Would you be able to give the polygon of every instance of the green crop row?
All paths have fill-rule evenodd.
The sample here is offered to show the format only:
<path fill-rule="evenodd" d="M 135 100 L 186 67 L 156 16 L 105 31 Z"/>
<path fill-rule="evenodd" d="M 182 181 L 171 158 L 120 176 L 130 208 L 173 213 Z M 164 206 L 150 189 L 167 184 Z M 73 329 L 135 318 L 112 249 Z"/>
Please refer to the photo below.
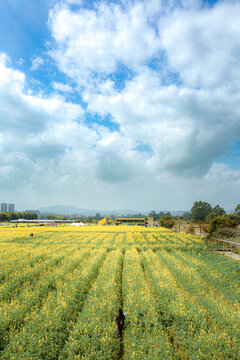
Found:
<path fill-rule="evenodd" d="M 238 359 L 239 355 L 239 341 L 238 339 L 237 320 L 234 324 L 233 318 L 225 304 L 220 302 L 220 299 L 214 299 L 214 294 L 202 284 L 196 273 L 191 269 L 187 269 L 183 264 L 181 267 L 176 258 L 174 259 L 170 253 L 162 252 L 155 254 L 149 250 L 143 253 L 143 260 L 146 271 L 159 301 L 159 307 L 161 310 L 162 321 L 164 321 L 173 339 L 174 344 L 183 359 L 219 359 Z"/>
<path fill-rule="evenodd" d="M 77 319 L 78 314 L 82 307 L 92 283 L 95 279 L 102 264 L 106 256 L 106 251 L 101 250 L 97 251 L 92 251 L 91 255 L 87 262 L 83 262 L 82 266 L 76 269 L 72 272 L 67 273 L 64 277 L 57 278 L 55 285 L 56 291 L 52 292 L 47 298 L 39 312 L 32 313 L 30 319 L 26 322 L 24 327 L 16 335 L 12 337 L 8 345 L 1 354 L 0 359 L 8 360 L 44 359 L 44 360 L 53 359 L 58 359 L 59 354 L 66 341 L 69 333 L 73 327 Z"/>
<path fill-rule="evenodd" d="M 115 317 L 120 304 L 120 282 L 122 258 L 122 252 L 119 250 L 110 252 L 100 272 L 96 281 L 90 291 L 85 304 L 80 313 L 76 324 L 68 339 L 68 340 L 59 358 L 60 360 L 71 359 L 86 359 L 93 360 L 97 359 L 108 360 L 117 359 L 120 351 L 120 342 L 118 335 L 117 327 L 115 321 Z"/>
<path fill-rule="evenodd" d="M 67 274 L 71 274 L 81 263 L 88 256 L 88 252 L 78 252 L 76 257 L 76 253 L 65 257 L 63 261 L 57 267 L 47 271 L 42 277 L 34 282 L 31 286 L 27 287 L 17 296 L 10 302 L 1 302 L 0 315 L 1 320 L 0 325 L 0 339 L 1 349 L 3 349 L 9 341 L 11 337 L 15 335 L 25 322 L 29 321 L 31 316 L 35 316 L 37 311 L 39 311 L 45 298 L 51 293 L 56 290 L 56 283 L 64 280 Z"/>
<path fill-rule="evenodd" d="M 147 359 L 155 360 L 166 359 L 170 360 L 175 358 L 175 352 L 168 337 L 167 332 L 163 330 L 162 322 L 160 321 L 159 316 L 158 305 L 151 289 L 145 278 L 140 261 L 140 257 L 136 249 L 126 250 L 123 266 L 123 306 L 126 313 L 126 324 L 123 338 L 124 346 L 124 356 L 123 358 L 127 360 L 132 359 L 138 360 Z"/>
<path fill-rule="evenodd" d="M 222 257 L 212 252 L 205 253 L 204 257 L 198 252 L 197 254 L 178 251 L 176 252 L 173 251 L 171 254 L 182 262 L 182 266 L 185 267 L 185 266 L 190 267 L 200 276 L 201 276 L 202 282 L 208 283 L 208 284 L 216 294 L 226 302 L 230 307 L 234 306 L 236 310 L 240 310 L 240 291 L 239 282 L 240 276 L 239 272 L 234 272 L 234 263 L 230 259 Z M 228 266 L 224 266 L 220 263 L 222 259 L 228 262 Z M 217 263 L 213 261 L 217 256 Z M 235 270 L 237 270 L 237 266 L 235 266 Z"/>

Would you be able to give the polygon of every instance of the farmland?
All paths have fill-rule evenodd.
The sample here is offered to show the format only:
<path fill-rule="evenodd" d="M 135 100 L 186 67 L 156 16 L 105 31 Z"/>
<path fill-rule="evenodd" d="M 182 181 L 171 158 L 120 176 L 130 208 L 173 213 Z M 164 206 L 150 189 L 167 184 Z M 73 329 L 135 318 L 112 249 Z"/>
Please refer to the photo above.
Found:
<path fill-rule="evenodd" d="M 240 359 L 240 263 L 210 251 L 205 243 L 197 236 L 175 233 L 165 229 L 117 226 L 101 227 L 92 226 L 79 228 L 67 226 L 24 227 L 0 226 L 0 359 L 9 360 L 43 359 L 47 360 L 62 359 L 121 359 L 125 360 L 132 359 Z M 127 313 L 123 335 L 120 337 L 114 320 L 120 306 Z"/>

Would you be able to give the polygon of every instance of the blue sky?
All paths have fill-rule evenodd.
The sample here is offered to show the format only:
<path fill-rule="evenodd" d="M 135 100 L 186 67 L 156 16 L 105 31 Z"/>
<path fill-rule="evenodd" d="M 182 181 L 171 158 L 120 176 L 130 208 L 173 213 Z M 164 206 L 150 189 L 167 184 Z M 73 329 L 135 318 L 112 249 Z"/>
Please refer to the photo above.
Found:
<path fill-rule="evenodd" d="M 15 202 L 17 209 L 34 208 L 54 204 L 73 205 L 87 208 L 153 210 L 175 210 L 190 209 L 194 201 L 201 200 L 220 205 L 228 209 L 233 208 L 240 202 L 240 121 L 239 117 L 240 37 L 239 25 L 240 5 L 238 1 L 190 1 L 186 0 L 166 1 L 153 0 L 125 1 L 40 0 L 36 2 L 29 0 L 6 0 L 0 4 L 0 192 L 0 202 Z"/>
<path fill-rule="evenodd" d="M 0 10 L 1 18 L 0 29 L 1 33 L 0 42 L 1 50 L 6 52 L 16 61 L 21 58 L 25 60 L 29 67 L 29 60 L 37 54 L 41 54 L 45 50 L 45 41 L 49 38 L 50 34 L 47 24 L 48 20 L 48 13 L 50 9 L 50 1 L 44 0 L 34 1 L 28 0 L 24 0 L 20 2 L 17 0 L 9 0 L 0 2 Z"/>

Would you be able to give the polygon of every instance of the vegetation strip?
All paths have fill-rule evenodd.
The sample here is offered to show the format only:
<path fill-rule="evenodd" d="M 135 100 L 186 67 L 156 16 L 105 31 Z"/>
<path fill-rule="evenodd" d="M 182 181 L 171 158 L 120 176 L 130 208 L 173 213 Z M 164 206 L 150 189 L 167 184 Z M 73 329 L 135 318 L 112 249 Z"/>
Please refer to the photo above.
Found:
<path fill-rule="evenodd" d="M 145 279 L 141 265 L 139 253 L 136 249 L 128 249 L 125 254 L 123 268 L 123 292 L 124 308 L 127 312 L 126 326 L 123 339 L 124 341 L 124 355 L 123 359 L 127 360 L 132 359 L 138 360 L 147 359 L 170 359 L 168 360 L 175 359 L 174 350 L 170 342 L 166 333 L 162 328 L 162 324 L 158 322 L 158 318 L 159 314 L 157 304 L 153 294 L 148 284 Z"/>
<path fill-rule="evenodd" d="M 196 270 L 197 275 L 201 277 L 201 282 L 206 285 L 206 287 L 218 297 L 220 301 L 223 301 L 228 307 L 232 307 L 233 311 L 240 309 L 240 288 L 236 286 L 233 280 L 232 271 L 227 269 L 224 270 L 224 273 L 216 271 L 215 267 L 211 266 L 211 264 L 204 263 L 199 259 L 200 253 L 194 254 L 185 253 L 177 251 L 179 252 L 172 252 L 172 255 L 177 258 L 180 259 L 184 266 L 191 267 L 195 272 Z M 228 274 L 228 279 L 225 278 Z M 230 278 L 231 278 L 232 275 L 232 282 Z"/>
<path fill-rule="evenodd" d="M 122 285 L 123 269 L 123 263 L 125 251 L 123 251 L 123 257 L 121 261 L 121 268 L 120 272 L 119 289 L 120 304 L 120 308 L 123 309 L 124 306 L 123 301 Z M 124 352 L 123 335 L 124 334 L 121 334 L 120 341 L 120 348 L 118 358 L 118 360 L 122 360 L 123 358 Z"/>
<path fill-rule="evenodd" d="M 79 315 L 78 319 L 59 358 L 60 360 L 71 359 L 97 359 L 108 360 L 117 359 L 120 349 L 120 340 L 118 336 L 118 332 L 115 321 L 116 314 L 121 303 L 119 286 L 120 280 L 123 254 L 120 250 L 116 250 L 109 253 L 107 258 L 99 273 L 98 277 L 95 282 L 88 295 L 87 300 Z"/>
<path fill-rule="evenodd" d="M 234 354 L 234 348 L 240 346 L 236 338 L 240 339 L 240 330 L 238 325 L 240 322 L 240 307 L 235 307 L 232 303 L 231 310 L 219 294 L 217 297 L 216 294 L 198 274 L 193 268 L 186 266 L 177 258 L 169 254 L 164 253 L 164 259 L 167 259 L 166 263 L 177 278 L 183 285 L 195 298 L 199 305 L 206 309 L 208 316 L 211 320 L 219 329 L 219 336 L 224 333 L 222 342 L 226 342 L 226 348 L 228 348 L 230 343 Z"/>
<path fill-rule="evenodd" d="M 161 324 L 164 330 L 167 334 L 168 338 L 172 345 L 175 350 L 176 354 L 175 354 L 177 359 L 180 360 L 187 359 L 188 357 L 187 353 L 186 353 L 185 349 L 181 348 L 181 345 L 174 342 L 174 338 L 172 334 L 171 327 L 171 322 L 170 322 L 165 318 L 164 313 L 161 309 L 157 295 L 152 285 L 144 266 L 144 258 L 142 258 L 142 265 L 144 276 L 153 294 L 158 305 L 158 311 L 159 313 L 158 320 Z"/>
<path fill-rule="evenodd" d="M 211 252 L 201 238 L 192 235 L 176 234 L 166 229 L 123 227 L 72 227 L 68 226 L 24 228 L 26 227 L 0 226 L 0 260 L 2 267 L 0 274 L 0 293 L 2 297 L 0 304 L 0 341 L 1 345 L 0 360 L 57 360 L 96 359 L 127 360 L 131 359 L 210 360 L 239 360 L 240 316 L 240 263 Z M 127 315 L 122 340 L 119 336 L 115 318 L 120 306 Z M 35 233 L 33 237 L 27 236 L 31 232 Z"/>
<path fill-rule="evenodd" d="M 163 311 L 174 337 L 174 342 L 185 348 L 189 355 L 189 359 L 194 359 L 198 358 L 205 359 L 225 359 L 229 357 L 233 359 L 238 359 L 238 354 L 237 339 L 226 334 L 225 329 L 218 326 L 215 319 L 195 293 L 188 295 L 175 279 L 173 275 L 174 271 L 172 267 L 167 268 L 162 259 L 171 255 L 167 253 L 162 254 L 161 259 L 153 253 L 149 251 L 144 254 L 145 259 L 146 269 L 156 292 Z M 235 326 L 233 329 L 228 323 L 229 330 L 234 332 Z"/>
<path fill-rule="evenodd" d="M 27 322 L 39 312 L 47 296 L 56 290 L 56 284 L 61 280 L 63 281 L 66 275 L 73 272 L 79 265 L 88 256 L 88 252 L 78 253 L 66 258 L 64 260 L 58 268 L 47 272 L 44 277 L 33 286 L 25 289 L 15 300 L 8 303 L 1 303 L 1 309 L 0 316 L 2 320 L 0 323 L 0 339 L 1 349 L 2 351 L 12 337 L 18 332 L 25 322 Z"/>
<path fill-rule="evenodd" d="M 30 319 L 19 333 L 11 339 L 8 346 L 4 350 L 0 359 L 10 360 L 14 357 L 19 360 L 24 360 L 34 358 L 49 360 L 58 359 L 59 354 L 66 341 L 69 333 L 73 327 L 77 318 L 78 314 L 82 307 L 93 282 L 96 278 L 99 270 L 106 256 L 106 251 L 100 250 L 98 251 L 93 251 L 88 262 L 79 269 L 65 277 L 65 280 L 61 279 L 56 284 L 57 291 L 52 294 L 48 298 L 40 312 Z"/>

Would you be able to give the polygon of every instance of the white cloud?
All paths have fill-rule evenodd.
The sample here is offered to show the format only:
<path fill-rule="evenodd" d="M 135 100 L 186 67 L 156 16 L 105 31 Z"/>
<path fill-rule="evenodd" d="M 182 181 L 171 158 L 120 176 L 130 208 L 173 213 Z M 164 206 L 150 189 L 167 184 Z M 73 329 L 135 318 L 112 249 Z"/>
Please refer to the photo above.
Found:
<path fill-rule="evenodd" d="M 80 105 L 67 102 L 64 96 L 34 94 L 29 87 L 24 74 L 11 68 L 6 56 L 1 54 L 0 71 L 0 116 L 1 120 L 0 141 L 0 180 L 3 189 L 21 187 L 23 192 L 27 192 L 41 204 L 68 202 L 81 207 L 156 209 L 189 209 L 194 201 L 200 199 L 231 207 L 239 194 L 239 171 L 233 171 L 225 164 L 219 164 L 214 161 L 228 146 L 239 138 L 240 99 L 239 82 L 239 32 L 238 19 L 240 11 L 238 2 L 222 2 L 210 8 L 201 7 L 201 1 L 189 2 L 188 0 L 163 2 L 154 0 L 148 1 L 121 2 L 121 6 L 115 2 L 99 1 L 94 3 L 91 9 L 84 8 L 81 1 L 69 0 L 60 2 L 50 12 L 49 23 L 53 38 L 51 56 L 61 71 L 76 83 L 79 95 L 87 103 L 87 110 L 93 115 L 91 124 L 84 123 L 84 113 Z M 69 84 L 55 81 L 52 88 L 63 93 L 72 91 Z M 114 131 L 101 124 L 100 116 L 104 124 L 108 123 L 107 116 L 112 120 Z M 33 67 L 43 65 L 41 57 Z M 98 117 L 95 123 L 95 113 Z"/>
<path fill-rule="evenodd" d="M 1 120 L 0 133 L 0 179 L 2 189 L 13 188 L 20 188 L 28 183 L 30 188 L 38 183 L 41 190 L 44 177 L 53 187 L 65 173 L 65 162 L 70 163 L 72 168 L 76 170 L 76 175 L 86 165 L 86 161 L 91 155 L 91 150 L 96 141 L 97 137 L 96 131 L 87 128 L 83 122 L 83 109 L 78 105 L 67 102 L 61 97 L 51 96 L 47 98 L 40 95 L 27 95 L 28 86 L 23 73 L 15 70 L 6 64 L 6 57 L 2 56 L 0 66 L 0 116 Z"/>
<path fill-rule="evenodd" d="M 162 46 L 166 51 L 168 57 L 169 63 L 173 70 L 178 72 L 186 85 L 197 87 L 205 87 L 226 86 L 229 82 L 238 85 L 240 76 L 239 60 L 240 56 L 240 30 L 239 25 L 240 3 L 230 1 L 217 4 L 211 9 L 207 8 L 196 11 L 192 10 L 186 11 L 182 9 L 178 9 L 160 21 L 159 30 L 162 42 Z"/>
<path fill-rule="evenodd" d="M 96 6 L 94 10 L 85 9 L 81 9 L 76 12 L 71 11 L 67 5 L 62 3 L 58 4 L 51 13 L 49 21 L 53 37 L 57 44 L 57 46 L 51 53 L 61 70 L 82 84 L 91 76 L 95 76 L 96 72 L 105 75 L 110 73 L 116 70 L 119 62 L 123 63 L 131 68 L 142 64 L 158 53 L 159 47 L 159 40 L 156 35 L 155 30 L 149 25 L 144 13 L 144 7 L 141 3 L 137 3 L 129 7 L 127 12 L 123 10 L 120 5 L 113 4 L 107 5 L 103 2 L 99 2 Z"/>
<path fill-rule="evenodd" d="M 129 151 L 140 143 L 147 144 L 152 150 L 154 154 L 151 161 L 155 164 L 155 171 L 170 170 L 178 174 L 199 175 L 204 174 L 209 168 L 213 160 L 222 153 L 228 144 L 237 140 L 239 132 L 239 119 L 238 104 L 240 100 L 238 93 L 233 96 L 231 92 L 220 90 L 213 92 L 209 90 L 196 90 L 172 85 L 167 87 L 162 85 L 155 73 L 148 70 L 127 83 L 126 87 L 120 92 L 114 92 L 110 95 L 98 94 L 89 98 L 89 109 L 103 114 L 111 113 L 112 117 L 120 126 L 122 139 L 122 143 L 127 144 Z"/>
<path fill-rule="evenodd" d="M 209 171 L 205 176 L 204 179 L 208 182 L 215 186 L 217 185 L 224 186 L 229 183 L 230 183 L 234 186 L 240 186 L 240 170 L 236 170 L 234 171 L 229 168 L 226 164 L 222 163 L 217 163 L 213 162 L 212 166 Z"/>
<path fill-rule="evenodd" d="M 70 85 L 57 82 L 53 82 L 52 85 L 53 88 L 58 91 L 63 92 L 72 92 L 73 90 L 71 86 Z"/>
<path fill-rule="evenodd" d="M 44 60 L 40 57 L 38 56 L 34 56 L 32 59 L 32 63 L 31 70 L 36 70 L 44 64 Z"/>
<path fill-rule="evenodd" d="M 53 37 L 56 42 L 51 54 L 61 71 L 77 81 L 84 99 L 88 104 L 88 110 L 104 116 L 110 114 L 113 121 L 119 125 L 121 131 L 109 136 L 106 132 L 96 145 L 98 153 L 96 175 L 102 180 L 130 182 L 147 172 L 157 181 L 165 174 L 170 174 L 174 178 L 180 176 L 184 178 L 211 174 L 213 161 L 233 142 L 239 138 L 239 85 L 238 81 L 240 69 L 238 60 L 240 52 L 238 19 L 240 14 L 240 8 L 238 2 L 222 2 L 210 8 L 203 5 L 201 1 L 190 2 L 188 1 L 164 3 L 152 0 L 123 3 L 122 7 L 113 3 L 99 2 L 91 10 L 80 7 L 78 11 L 73 12 L 67 5 L 62 3 L 54 8 L 50 17 L 50 25 Z M 131 70 L 131 79 L 124 79 L 124 85 L 120 90 L 115 88 L 114 76 L 108 76 L 117 73 L 119 64 Z M 149 152 L 137 151 L 139 143 L 147 147 Z M 155 61 L 157 65 L 155 70 L 149 68 Z M 94 81 L 94 87 L 88 87 Z M 82 93 L 82 86 L 86 87 Z"/>

